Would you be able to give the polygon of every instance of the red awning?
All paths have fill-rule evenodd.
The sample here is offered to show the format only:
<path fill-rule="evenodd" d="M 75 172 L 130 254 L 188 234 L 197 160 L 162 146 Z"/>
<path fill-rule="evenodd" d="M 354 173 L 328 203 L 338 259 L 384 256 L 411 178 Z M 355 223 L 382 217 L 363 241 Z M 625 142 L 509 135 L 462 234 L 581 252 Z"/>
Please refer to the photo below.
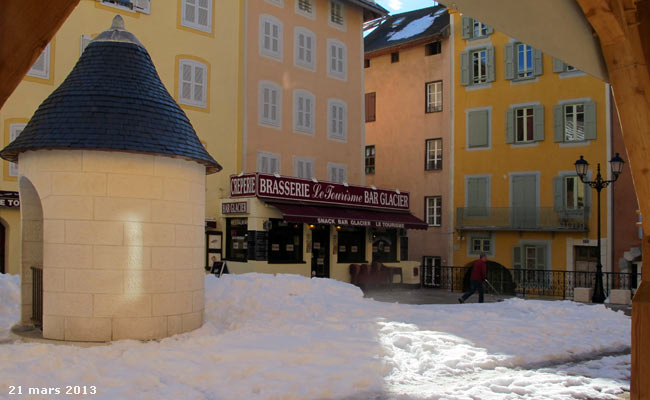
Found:
<path fill-rule="evenodd" d="M 315 224 L 323 224 L 347 226 L 374 227 L 415 229 L 427 229 L 427 224 L 423 221 L 409 213 L 372 211 L 372 210 L 349 208 L 343 208 L 311 205 L 267 202 L 267 204 L 274 206 L 283 214 L 285 220 L 291 222 L 295 222 Z"/>

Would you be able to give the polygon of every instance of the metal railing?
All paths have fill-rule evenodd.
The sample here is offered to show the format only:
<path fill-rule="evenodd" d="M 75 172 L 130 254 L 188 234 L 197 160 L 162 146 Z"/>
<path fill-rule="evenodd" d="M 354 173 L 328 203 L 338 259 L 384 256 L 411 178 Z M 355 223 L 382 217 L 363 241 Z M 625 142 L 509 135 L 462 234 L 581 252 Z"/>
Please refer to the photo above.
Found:
<path fill-rule="evenodd" d="M 43 316 L 43 271 L 42 267 L 31 266 L 32 274 L 32 279 L 33 284 L 32 289 L 32 320 L 37 327 L 42 326 Z"/>
<path fill-rule="evenodd" d="M 596 274 L 594 271 L 566 271 L 489 268 L 487 274 L 487 279 L 499 294 L 524 297 L 548 297 L 560 299 L 573 299 L 574 288 L 579 287 L 593 288 Z M 422 281 L 424 287 L 438 288 L 456 292 L 468 291 L 471 267 L 445 266 L 423 266 Z M 641 273 L 603 272 L 603 282 L 606 295 L 613 289 L 625 289 L 635 291 L 641 281 Z M 487 284 L 486 291 L 492 292 Z"/>
<path fill-rule="evenodd" d="M 587 208 L 576 210 L 557 210 L 551 207 L 457 207 L 456 226 L 458 230 L 521 230 L 550 231 L 584 232 L 588 231 L 589 209 Z"/>

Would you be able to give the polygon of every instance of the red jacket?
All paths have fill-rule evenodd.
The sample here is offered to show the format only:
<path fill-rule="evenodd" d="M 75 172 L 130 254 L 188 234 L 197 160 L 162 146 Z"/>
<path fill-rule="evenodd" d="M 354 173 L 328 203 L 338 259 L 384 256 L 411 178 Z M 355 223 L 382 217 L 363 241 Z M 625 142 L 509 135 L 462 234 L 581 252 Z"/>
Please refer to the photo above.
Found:
<path fill-rule="evenodd" d="M 477 259 L 473 264 L 472 272 L 470 278 L 470 280 L 475 281 L 483 281 L 486 279 L 487 271 L 486 262 L 480 259 Z"/>

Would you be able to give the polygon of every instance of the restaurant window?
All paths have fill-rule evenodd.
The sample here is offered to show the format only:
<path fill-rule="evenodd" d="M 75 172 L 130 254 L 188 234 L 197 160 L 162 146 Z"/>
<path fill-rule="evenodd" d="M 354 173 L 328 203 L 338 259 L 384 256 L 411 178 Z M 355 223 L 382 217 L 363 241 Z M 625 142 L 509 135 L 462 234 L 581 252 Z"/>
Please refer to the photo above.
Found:
<path fill-rule="evenodd" d="M 232 261 L 237 261 L 246 262 L 248 250 L 247 243 L 248 227 L 246 218 L 226 218 L 226 259 Z"/>
<path fill-rule="evenodd" d="M 284 220 L 276 219 L 271 219 L 271 226 L 268 237 L 268 245 L 269 263 L 299 263 L 303 262 L 303 224 L 299 223 L 291 223 Z"/>
<path fill-rule="evenodd" d="M 338 263 L 365 263 L 366 261 L 365 251 L 366 241 L 365 228 L 359 227 L 342 227 L 338 232 Z"/>
<path fill-rule="evenodd" d="M 385 262 L 397 262 L 397 229 L 380 229 L 378 228 L 373 231 L 372 248 L 372 261 Z"/>
<path fill-rule="evenodd" d="M 375 147 L 376 146 L 372 145 L 370 146 L 366 146 L 365 149 L 365 173 L 368 174 L 374 174 L 375 172 Z"/>

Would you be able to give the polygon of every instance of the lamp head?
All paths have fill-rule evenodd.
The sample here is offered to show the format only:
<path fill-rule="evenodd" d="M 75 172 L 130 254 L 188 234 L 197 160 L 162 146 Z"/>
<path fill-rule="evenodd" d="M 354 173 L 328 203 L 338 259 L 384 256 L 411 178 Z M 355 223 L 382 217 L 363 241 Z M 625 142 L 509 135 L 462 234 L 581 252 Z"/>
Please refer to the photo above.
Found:
<path fill-rule="evenodd" d="M 577 175 L 581 178 L 581 180 L 585 178 L 587 174 L 589 163 L 585 160 L 584 159 L 582 155 L 581 155 L 579 160 L 578 160 L 574 163 Z"/>
<path fill-rule="evenodd" d="M 610 161 L 609 160 L 613 175 L 617 178 L 620 174 L 622 171 L 625 161 L 620 157 L 619 153 L 616 153 L 616 154 Z"/>

